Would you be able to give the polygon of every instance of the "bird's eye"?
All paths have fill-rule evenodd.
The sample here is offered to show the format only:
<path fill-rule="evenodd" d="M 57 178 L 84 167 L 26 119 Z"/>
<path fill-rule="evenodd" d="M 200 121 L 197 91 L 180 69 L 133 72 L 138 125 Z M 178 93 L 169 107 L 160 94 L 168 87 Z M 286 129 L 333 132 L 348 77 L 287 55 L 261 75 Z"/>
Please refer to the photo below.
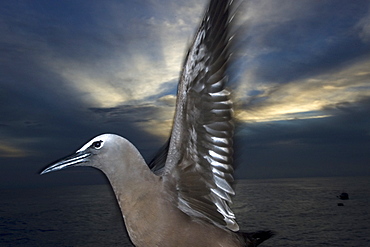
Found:
<path fill-rule="evenodd" d="M 91 146 L 96 149 L 100 149 L 102 146 L 102 142 L 104 141 L 95 141 L 97 142 L 93 142 Z"/>

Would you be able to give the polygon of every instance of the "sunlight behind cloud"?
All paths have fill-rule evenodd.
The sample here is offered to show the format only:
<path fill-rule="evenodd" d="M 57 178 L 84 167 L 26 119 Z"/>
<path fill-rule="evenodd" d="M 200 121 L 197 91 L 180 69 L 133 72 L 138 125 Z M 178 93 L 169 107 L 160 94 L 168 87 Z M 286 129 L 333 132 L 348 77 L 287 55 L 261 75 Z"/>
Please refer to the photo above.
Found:
<path fill-rule="evenodd" d="M 104 108 L 127 104 L 134 101 L 144 102 L 149 97 L 159 94 L 168 88 L 162 85 L 170 81 L 175 81 L 178 75 L 179 67 L 176 72 L 173 66 L 164 67 L 161 62 L 156 63 L 141 53 L 129 59 L 122 57 L 120 61 L 112 62 L 109 64 L 115 64 L 114 67 L 103 66 L 98 68 L 93 66 L 78 64 L 68 61 L 54 61 L 53 70 L 62 76 L 68 84 L 71 87 L 80 95 L 81 99 L 93 107 L 100 107 Z M 170 53 L 168 56 L 173 57 Z"/>
<path fill-rule="evenodd" d="M 153 119 L 147 122 L 138 123 L 139 127 L 141 128 L 148 133 L 149 133 L 155 136 L 159 137 L 163 140 L 167 139 L 170 135 L 171 130 L 172 126 L 172 117 L 171 119 L 161 120 Z"/>
<path fill-rule="evenodd" d="M 252 99 L 245 98 L 250 101 L 247 105 L 248 109 L 238 109 L 236 116 L 239 120 L 247 122 L 257 122 L 274 121 L 296 119 L 321 118 L 331 116 L 325 112 L 325 108 L 330 108 L 343 103 L 354 103 L 366 97 L 370 97 L 370 75 L 367 70 L 370 66 L 370 62 L 366 61 L 364 62 L 360 61 L 350 65 L 338 72 L 333 72 L 324 74 L 311 78 L 295 81 L 288 83 L 279 85 L 275 84 L 269 85 L 259 85 L 246 87 L 257 89 L 260 93 Z"/>
<path fill-rule="evenodd" d="M 87 74 L 83 73 L 83 71 L 75 71 L 63 71 L 62 74 L 65 78 L 73 87 L 79 91 L 83 98 L 88 98 L 87 100 L 94 103 L 97 107 L 113 107 L 122 102 L 129 99 L 127 96 L 119 92 L 118 92 L 116 88 L 104 82 L 106 78 L 92 78 Z"/>
<path fill-rule="evenodd" d="M 182 6 L 182 8 L 175 10 L 181 14 L 177 15 L 174 23 L 171 19 L 165 19 L 158 16 L 154 16 L 148 19 L 146 32 L 153 36 L 159 37 L 156 42 L 149 45 L 156 50 L 160 57 L 156 57 L 144 48 L 145 42 L 141 40 L 139 43 L 131 42 L 125 44 L 126 51 L 116 51 L 116 53 L 123 55 L 112 58 L 106 58 L 97 66 L 95 61 L 90 64 L 81 64 L 74 61 L 59 59 L 59 61 L 53 61 L 53 69 L 64 77 L 68 83 L 76 89 L 89 104 L 93 104 L 96 107 L 113 107 L 134 101 L 144 103 L 146 99 L 159 94 L 168 88 L 164 87 L 162 83 L 167 83 L 171 81 L 176 81 L 180 74 L 182 62 L 185 57 L 188 44 L 185 38 L 191 36 L 195 31 L 196 26 L 192 25 L 198 18 L 194 18 L 194 11 L 186 12 L 180 11 L 187 6 Z M 197 8 L 202 4 L 194 4 Z"/>

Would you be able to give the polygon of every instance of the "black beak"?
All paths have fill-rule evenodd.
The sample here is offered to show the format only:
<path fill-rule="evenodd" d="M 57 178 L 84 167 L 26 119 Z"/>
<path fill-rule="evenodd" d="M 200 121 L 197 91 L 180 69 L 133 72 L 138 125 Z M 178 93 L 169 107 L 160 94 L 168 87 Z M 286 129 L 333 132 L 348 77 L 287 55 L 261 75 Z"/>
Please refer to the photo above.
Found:
<path fill-rule="evenodd" d="M 89 161 L 89 157 L 92 154 L 86 151 L 79 151 L 61 160 L 56 162 L 49 166 L 40 173 L 40 175 L 42 175 L 50 172 L 59 170 L 67 168 L 73 166 L 78 166 L 82 163 L 85 163 Z"/>

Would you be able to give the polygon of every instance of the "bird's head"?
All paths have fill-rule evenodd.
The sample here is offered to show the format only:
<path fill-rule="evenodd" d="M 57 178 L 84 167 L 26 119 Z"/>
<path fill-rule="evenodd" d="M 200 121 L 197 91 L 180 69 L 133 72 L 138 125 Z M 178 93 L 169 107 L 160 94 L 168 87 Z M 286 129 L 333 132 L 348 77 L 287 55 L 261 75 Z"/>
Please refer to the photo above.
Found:
<path fill-rule="evenodd" d="M 89 166 L 98 168 L 104 171 L 102 161 L 107 159 L 105 157 L 111 157 L 114 159 L 115 155 L 111 155 L 112 152 L 116 152 L 123 142 L 127 141 L 127 140 L 117 135 L 111 134 L 104 134 L 94 138 L 81 147 L 81 148 L 71 155 L 64 158 L 50 165 L 40 173 L 42 174 L 40 175 L 55 171 L 56 171 L 70 167 L 79 166 Z"/>

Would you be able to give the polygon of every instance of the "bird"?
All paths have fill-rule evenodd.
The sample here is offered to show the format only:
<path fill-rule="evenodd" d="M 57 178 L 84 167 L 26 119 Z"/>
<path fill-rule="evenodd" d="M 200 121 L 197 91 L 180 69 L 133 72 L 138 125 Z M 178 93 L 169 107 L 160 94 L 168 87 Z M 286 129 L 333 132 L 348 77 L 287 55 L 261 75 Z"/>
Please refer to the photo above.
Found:
<path fill-rule="evenodd" d="M 234 193 L 233 138 L 234 131 L 233 114 L 233 104 L 231 92 L 226 86 L 229 79 L 227 71 L 231 56 L 230 47 L 231 42 L 230 27 L 233 17 L 231 10 L 232 0 L 210 0 L 184 61 L 178 84 L 176 106 L 170 138 L 148 165 L 138 150 L 130 141 L 116 134 L 102 134 L 89 141 L 73 154 L 54 163 L 40 173 L 43 174 L 71 167 L 88 166 L 99 169 L 106 175 L 117 199 L 130 240 L 137 247 L 157 246 L 164 247 L 229 247 L 256 246 L 274 235 L 271 230 L 249 233 L 240 231 L 235 215 L 230 207 Z"/>

